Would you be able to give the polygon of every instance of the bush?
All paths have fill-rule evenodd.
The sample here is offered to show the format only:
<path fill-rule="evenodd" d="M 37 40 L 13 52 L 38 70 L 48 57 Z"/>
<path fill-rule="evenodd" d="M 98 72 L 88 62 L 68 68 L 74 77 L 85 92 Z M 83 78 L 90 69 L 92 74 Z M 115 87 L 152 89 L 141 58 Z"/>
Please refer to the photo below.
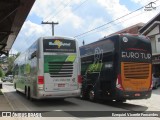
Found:
<path fill-rule="evenodd" d="M 0 67 L 0 77 L 4 77 L 4 73 L 2 69 Z"/>

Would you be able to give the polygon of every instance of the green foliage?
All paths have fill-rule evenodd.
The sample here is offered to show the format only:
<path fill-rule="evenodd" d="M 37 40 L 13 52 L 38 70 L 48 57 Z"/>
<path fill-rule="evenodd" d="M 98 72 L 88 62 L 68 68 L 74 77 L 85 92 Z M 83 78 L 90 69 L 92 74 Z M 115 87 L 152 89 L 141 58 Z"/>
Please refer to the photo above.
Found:
<path fill-rule="evenodd" d="M 15 59 L 21 54 L 19 53 L 16 54 L 16 55 L 8 57 L 8 61 L 7 59 L 8 63 L 7 61 L 8 65 L 8 70 L 6 74 L 7 75 L 8 75 L 12 74 L 13 70 L 14 64 Z"/>
<path fill-rule="evenodd" d="M 4 73 L 2 69 L 0 67 L 0 77 L 3 77 L 4 75 Z"/>

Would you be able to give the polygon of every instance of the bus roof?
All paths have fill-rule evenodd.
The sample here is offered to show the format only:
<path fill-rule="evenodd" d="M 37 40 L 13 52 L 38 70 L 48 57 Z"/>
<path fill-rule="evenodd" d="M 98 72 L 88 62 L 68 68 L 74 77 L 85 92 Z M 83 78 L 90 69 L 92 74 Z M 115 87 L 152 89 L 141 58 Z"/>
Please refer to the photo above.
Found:
<path fill-rule="evenodd" d="M 44 36 L 46 37 L 41 37 L 39 38 L 46 39 L 65 39 L 76 40 L 76 38 L 65 36 Z"/>
<path fill-rule="evenodd" d="M 107 38 L 109 38 L 115 36 L 138 36 L 142 39 L 147 38 L 145 39 L 150 39 L 146 37 L 147 36 L 137 34 L 123 33 L 120 34 L 116 34 L 108 36 L 103 36 L 105 37 L 101 38 L 94 42 L 81 46 L 80 47 L 80 48 L 84 46 L 87 46 L 94 43 L 98 42 Z"/>
<path fill-rule="evenodd" d="M 105 38 L 109 38 L 113 36 L 119 36 L 119 34 L 114 34 L 116 35 L 107 36 L 103 36 L 105 37 L 101 38 L 94 42 L 81 46 L 80 47 L 80 48 L 86 46 L 87 46 L 94 43 L 98 42 L 105 39 Z"/>

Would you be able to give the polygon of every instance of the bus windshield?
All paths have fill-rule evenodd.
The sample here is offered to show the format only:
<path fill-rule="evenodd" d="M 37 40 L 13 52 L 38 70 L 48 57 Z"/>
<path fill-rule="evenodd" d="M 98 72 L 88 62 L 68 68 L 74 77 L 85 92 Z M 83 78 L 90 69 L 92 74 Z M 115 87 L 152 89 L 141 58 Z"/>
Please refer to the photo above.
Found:
<path fill-rule="evenodd" d="M 72 53 L 76 53 L 76 45 L 75 41 L 71 40 L 61 39 L 44 39 L 43 42 L 43 51 L 46 52 L 57 52 Z"/>

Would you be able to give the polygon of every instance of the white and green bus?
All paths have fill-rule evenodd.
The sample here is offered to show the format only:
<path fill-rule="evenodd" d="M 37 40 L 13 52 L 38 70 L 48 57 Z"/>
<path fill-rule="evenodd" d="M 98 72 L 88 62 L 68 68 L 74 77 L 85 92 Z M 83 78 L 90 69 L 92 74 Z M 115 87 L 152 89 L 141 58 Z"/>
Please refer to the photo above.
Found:
<path fill-rule="evenodd" d="M 75 97 L 80 95 L 81 84 L 80 67 L 80 59 L 79 50 L 77 42 L 74 38 L 64 37 L 41 37 L 28 48 L 25 52 L 21 53 L 17 59 L 15 60 L 14 65 L 13 72 L 14 70 L 14 86 L 16 90 L 21 92 L 25 94 L 28 99 L 32 99 L 55 98 L 61 98 L 63 99 L 67 97 Z"/>

